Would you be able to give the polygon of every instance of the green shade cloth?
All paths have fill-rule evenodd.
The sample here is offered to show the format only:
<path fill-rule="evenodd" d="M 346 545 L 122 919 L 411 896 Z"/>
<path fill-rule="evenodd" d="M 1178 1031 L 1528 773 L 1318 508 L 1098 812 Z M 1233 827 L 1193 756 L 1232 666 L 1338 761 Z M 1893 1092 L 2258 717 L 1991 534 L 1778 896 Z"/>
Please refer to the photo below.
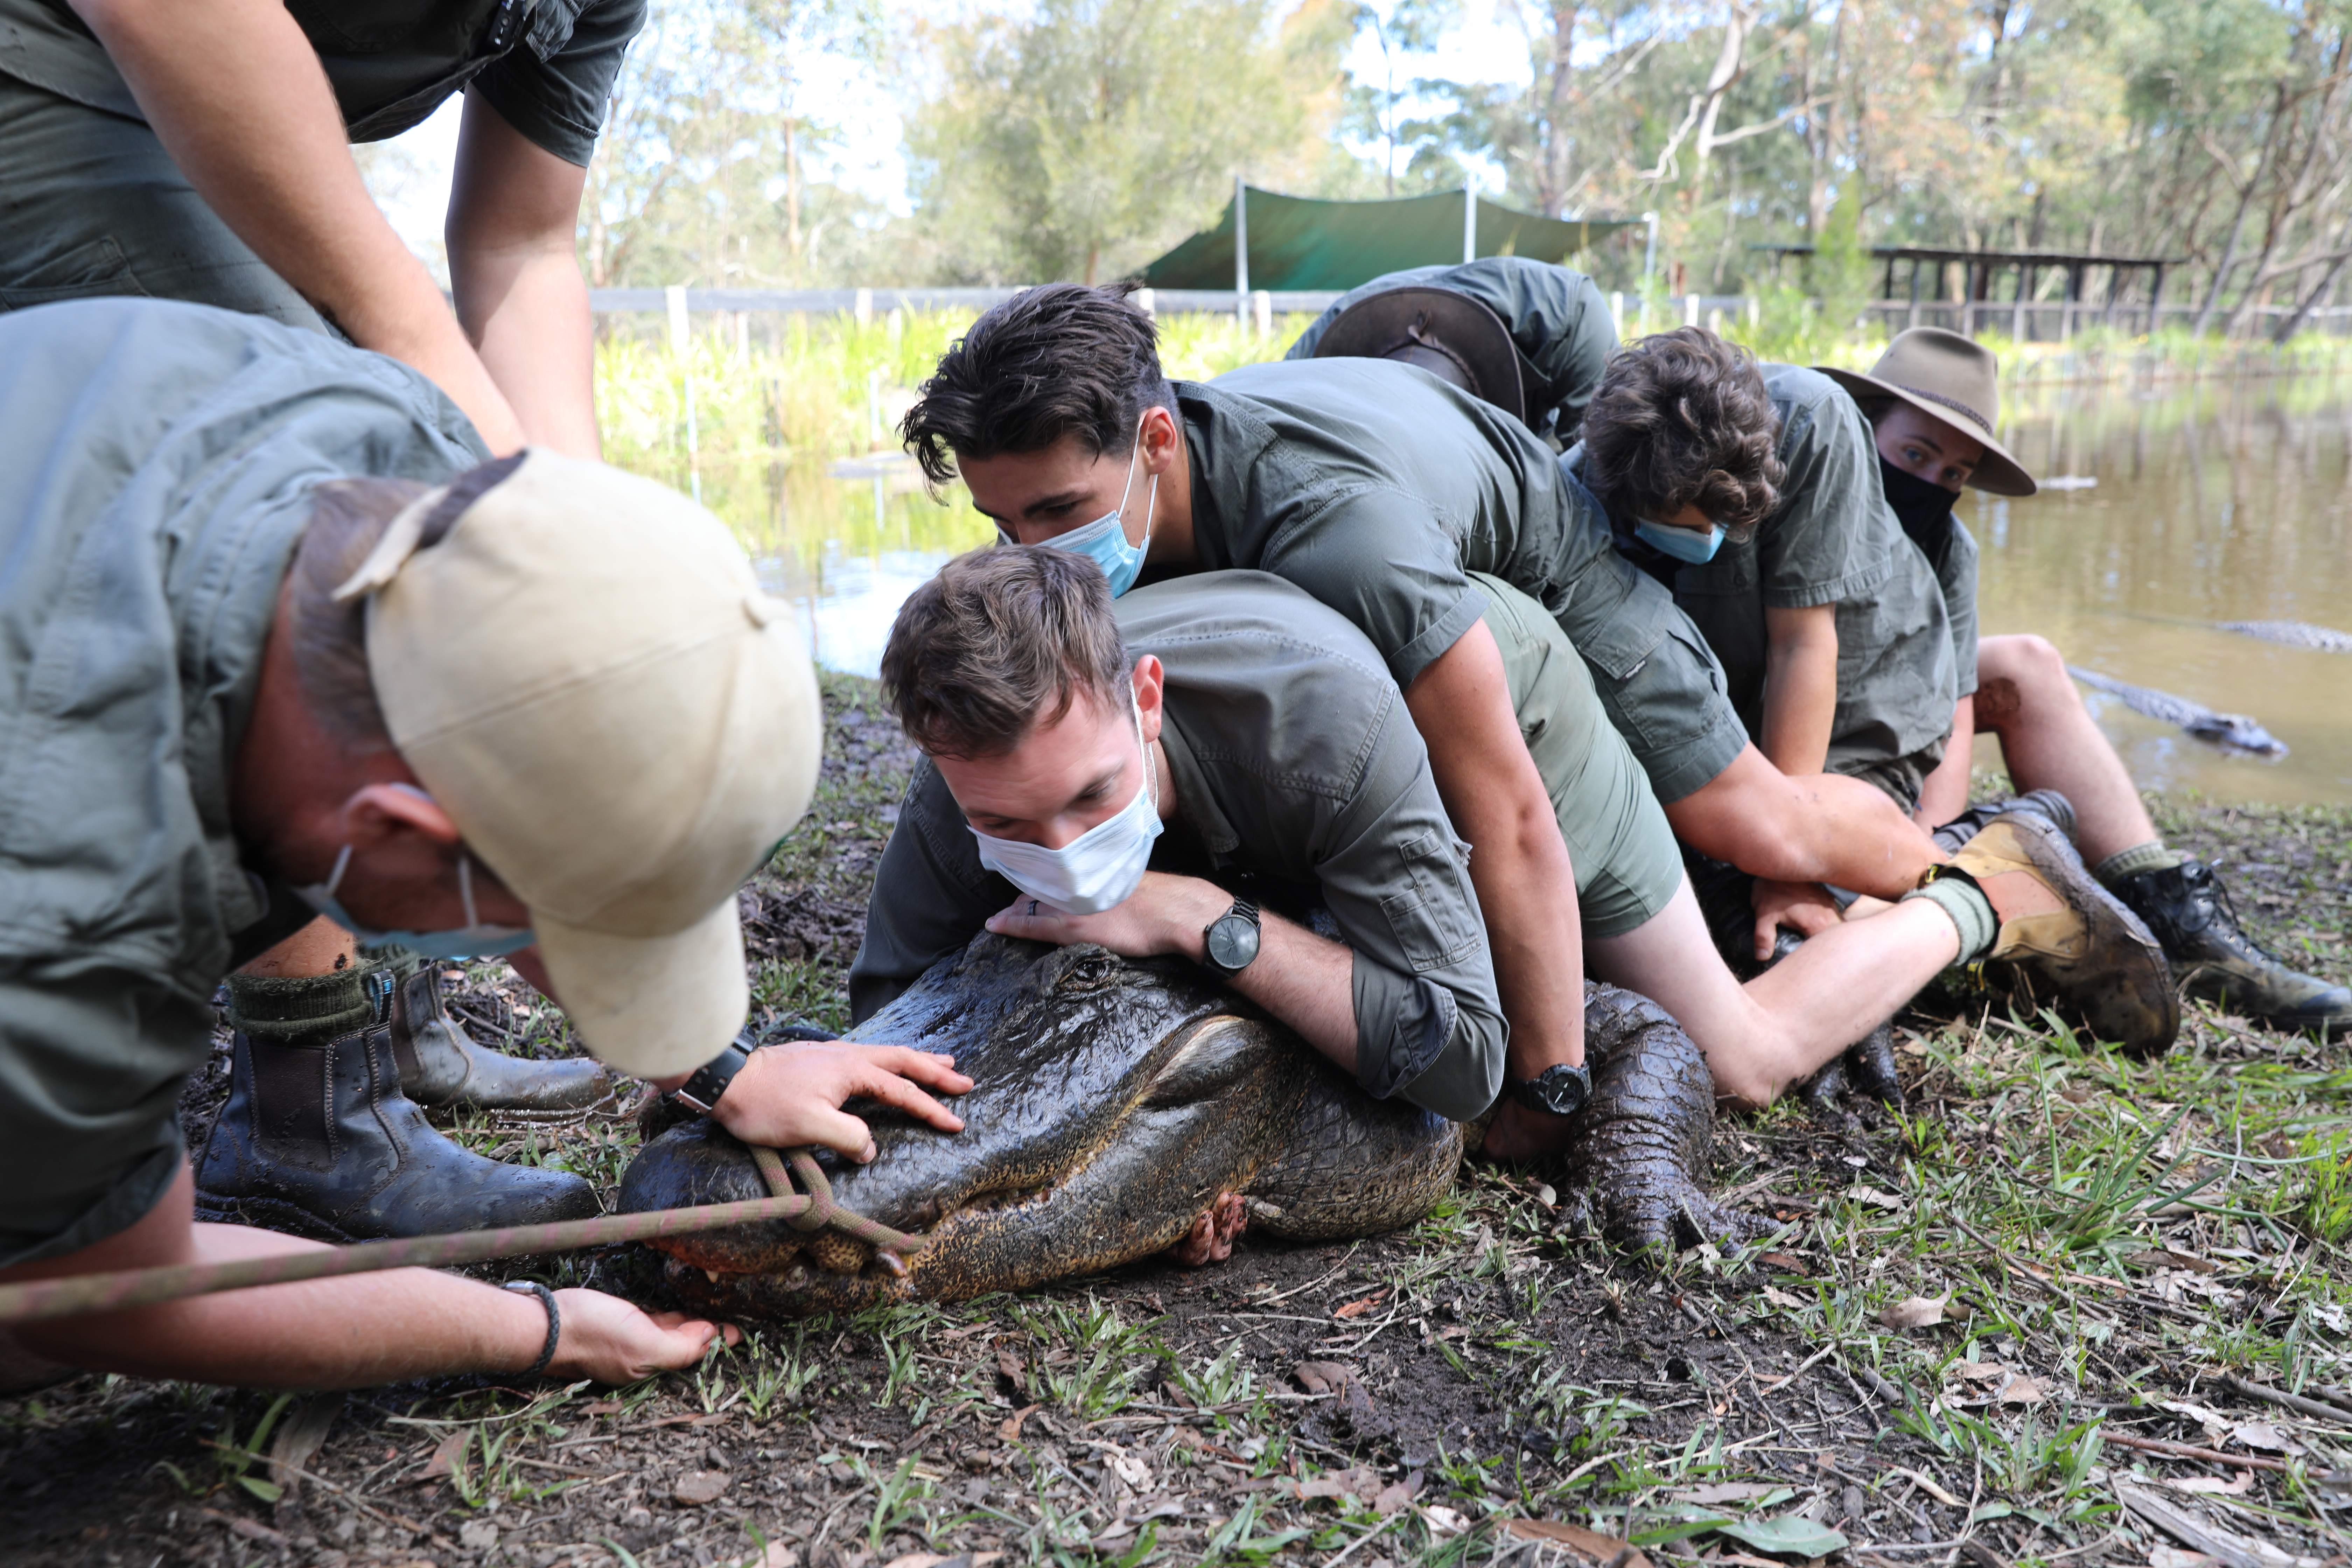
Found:
<path fill-rule="evenodd" d="M 1454 192 L 1383 201 L 1326 201 L 1247 188 L 1249 286 L 1265 290 L 1348 290 L 1392 270 L 1464 261 L 1464 192 Z M 1556 220 L 1525 214 L 1480 198 L 1477 205 L 1476 253 L 1559 263 L 1619 229 L 1640 226 L 1637 219 Z M 1229 200 L 1216 227 L 1193 235 L 1146 267 L 1142 280 L 1154 289 L 1227 289 L 1235 283 L 1234 204 Z"/>

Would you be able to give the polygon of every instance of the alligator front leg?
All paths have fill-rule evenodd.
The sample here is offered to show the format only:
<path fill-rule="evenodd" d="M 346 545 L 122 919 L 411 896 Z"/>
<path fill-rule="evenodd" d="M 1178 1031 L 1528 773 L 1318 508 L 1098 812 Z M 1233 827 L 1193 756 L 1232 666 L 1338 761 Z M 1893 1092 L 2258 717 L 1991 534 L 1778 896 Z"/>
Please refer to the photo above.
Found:
<path fill-rule="evenodd" d="M 1769 1232 L 1764 1222 L 1717 1204 L 1703 1186 L 1710 1164 L 1714 1109 L 1714 1082 L 1697 1046 L 1661 1007 L 1634 993 L 1587 982 L 1585 1052 L 1593 1075 L 1592 1093 L 1571 1131 L 1564 1152 L 1565 1205 L 1571 1224 L 1626 1248 L 1746 1239 Z"/>

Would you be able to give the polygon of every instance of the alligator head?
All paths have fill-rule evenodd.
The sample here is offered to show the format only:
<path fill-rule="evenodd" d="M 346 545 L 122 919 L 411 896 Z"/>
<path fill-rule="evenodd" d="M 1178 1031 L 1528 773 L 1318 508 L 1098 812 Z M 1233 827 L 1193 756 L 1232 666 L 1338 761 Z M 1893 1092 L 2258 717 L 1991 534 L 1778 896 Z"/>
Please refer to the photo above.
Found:
<path fill-rule="evenodd" d="M 872 1126 L 878 1153 L 864 1166 L 823 1155 L 836 1203 L 925 1241 L 908 1259 L 875 1258 L 865 1245 L 830 1232 L 803 1233 L 782 1222 L 660 1241 L 682 1293 L 717 1309 L 785 1315 L 913 1297 L 952 1300 L 1100 1268 L 1168 1247 L 1223 1193 L 1242 1191 L 1296 1121 L 1317 1067 L 1312 1053 L 1287 1033 L 1257 1018 L 1194 966 L 1169 959 L 1131 964 L 1097 947 L 1055 948 L 986 934 L 938 967 L 847 1038 L 951 1052 L 976 1087 L 954 1104 L 967 1131 L 947 1135 L 870 1103 L 853 1106 Z M 747 1150 L 710 1121 L 696 1120 L 650 1142 L 624 1177 L 620 1206 L 630 1211 L 763 1196 L 767 1190 Z"/>
<path fill-rule="evenodd" d="M 2183 722 L 2183 727 L 2191 736 L 2233 752 L 2267 756 L 2284 756 L 2290 749 L 2250 716 L 2206 710 Z"/>

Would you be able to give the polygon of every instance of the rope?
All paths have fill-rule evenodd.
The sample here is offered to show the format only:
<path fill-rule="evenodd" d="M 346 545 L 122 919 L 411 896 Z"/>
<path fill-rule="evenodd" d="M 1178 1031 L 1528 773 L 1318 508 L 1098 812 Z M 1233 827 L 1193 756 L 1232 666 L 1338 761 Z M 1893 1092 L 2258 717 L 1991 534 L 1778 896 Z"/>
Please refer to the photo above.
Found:
<path fill-rule="evenodd" d="M 755 1147 L 751 1152 L 772 1196 L 671 1209 L 603 1215 L 594 1218 L 403 1238 L 209 1264 L 162 1266 L 0 1285 L 0 1325 L 128 1309 L 223 1291 L 408 1267 L 442 1267 L 700 1233 L 777 1219 L 808 1233 L 829 1226 L 872 1247 L 886 1268 L 903 1275 L 905 1256 L 919 1249 L 927 1238 L 898 1231 L 836 1205 L 827 1180 L 808 1150 L 793 1150 L 788 1157 L 807 1192 L 795 1192 L 777 1151 Z"/>

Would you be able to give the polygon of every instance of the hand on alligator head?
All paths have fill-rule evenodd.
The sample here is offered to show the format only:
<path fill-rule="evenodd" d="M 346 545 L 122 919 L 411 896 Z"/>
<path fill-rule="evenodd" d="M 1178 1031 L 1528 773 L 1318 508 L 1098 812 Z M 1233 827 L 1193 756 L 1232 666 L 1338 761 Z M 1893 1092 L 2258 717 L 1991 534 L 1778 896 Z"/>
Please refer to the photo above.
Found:
<path fill-rule="evenodd" d="M 822 1146 L 862 1163 L 873 1159 L 877 1146 L 867 1122 L 839 1109 L 850 1098 L 870 1098 L 945 1132 L 961 1132 L 964 1122 L 917 1085 L 922 1085 L 951 1096 L 971 1089 L 971 1080 L 955 1070 L 953 1057 L 892 1046 L 845 1043 L 792 1042 L 762 1046 L 753 1052 L 712 1110 L 716 1120 L 743 1143 L 775 1148 Z"/>
<path fill-rule="evenodd" d="M 1246 1201 L 1237 1194 L 1226 1192 L 1197 1217 L 1184 1237 L 1166 1249 L 1166 1256 L 1181 1266 L 1190 1268 L 1227 1261 L 1231 1257 L 1234 1240 L 1246 1229 L 1248 1215 Z"/>
<path fill-rule="evenodd" d="M 1232 896 L 1202 879 L 1147 871 L 1134 893 L 1110 909 L 1087 915 L 1069 915 L 1024 895 L 986 922 L 986 929 L 994 934 L 1066 946 L 1091 942 L 1129 959 L 1187 952 L 1197 943 L 1201 932 L 1230 907 Z"/>

